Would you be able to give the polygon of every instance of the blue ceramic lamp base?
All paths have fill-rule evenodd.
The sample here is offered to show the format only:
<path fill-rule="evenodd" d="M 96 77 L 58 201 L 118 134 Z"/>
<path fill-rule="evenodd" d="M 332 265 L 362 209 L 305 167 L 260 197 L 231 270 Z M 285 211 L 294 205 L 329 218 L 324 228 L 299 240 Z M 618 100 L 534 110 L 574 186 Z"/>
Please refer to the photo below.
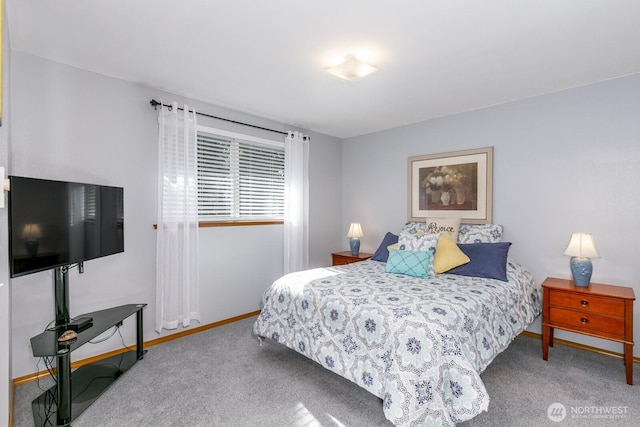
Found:
<path fill-rule="evenodd" d="M 570 266 L 573 280 L 575 285 L 579 287 L 588 287 L 591 279 L 593 269 L 592 267 L 592 263 L 589 258 L 581 257 L 572 257 L 570 260 Z"/>
<path fill-rule="evenodd" d="M 38 251 L 39 241 L 37 240 L 27 240 L 25 243 L 26 250 L 29 257 L 34 257 L 36 256 Z"/>
<path fill-rule="evenodd" d="M 360 240 L 357 238 L 351 238 L 350 240 L 350 244 L 351 254 L 354 255 L 354 256 L 359 254 L 360 244 Z"/>

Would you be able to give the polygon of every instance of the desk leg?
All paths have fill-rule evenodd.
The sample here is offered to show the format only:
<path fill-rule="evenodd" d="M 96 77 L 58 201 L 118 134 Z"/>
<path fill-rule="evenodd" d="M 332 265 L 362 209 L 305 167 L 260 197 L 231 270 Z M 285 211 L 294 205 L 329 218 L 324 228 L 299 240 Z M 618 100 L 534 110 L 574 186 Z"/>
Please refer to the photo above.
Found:
<path fill-rule="evenodd" d="M 143 344 L 143 318 L 142 307 L 140 307 L 136 314 L 136 355 L 138 360 L 142 359 L 144 355 Z"/>
<path fill-rule="evenodd" d="M 60 349 L 57 354 L 57 386 L 58 400 L 57 423 L 58 426 L 66 426 L 70 425 L 72 419 L 71 408 L 71 379 L 70 352 L 68 349 Z"/>

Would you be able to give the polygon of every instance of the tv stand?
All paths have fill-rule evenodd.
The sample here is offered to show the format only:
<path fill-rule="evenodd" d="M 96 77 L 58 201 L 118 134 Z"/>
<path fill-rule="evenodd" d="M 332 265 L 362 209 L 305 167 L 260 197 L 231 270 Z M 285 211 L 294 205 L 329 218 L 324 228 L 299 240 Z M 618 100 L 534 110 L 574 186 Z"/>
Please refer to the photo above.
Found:
<path fill-rule="evenodd" d="M 35 426 L 69 426 L 73 420 L 86 409 L 123 374 L 147 353 L 143 348 L 143 323 L 142 310 L 148 304 L 130 304 L 79 315 L 78 318 L 92 318 L 93 324 L 79 331 L 76 339 L 59 343 L 58 338 L 65 331 L 69 329 L 67 282 L 67 269 L 56 268 L 54 283 L 56 287 L 56 326 L 30 339 L 34 357 L 56 357 L 56 384 L 32 401 L 32 407 Z M 136 348 L 80 367 L 71 373 L 71 353 L 94 338 L 115 326 L 122 326 L 124 320 L 136 313 Z"/>
<path fill-rule="evenodd" d="M 81 317 L 93 317 L 93 325 L 79 333 L 75 340 L 67 342 L 57 342 L 58 337 L 67 329 L 64 325 L 50 329 L 30 339 L 34 357 L 55 357 L 57 363 L 56 384 L 33 401 L 32 406 L 36 426 L 54 425 L 66 426 L 89 406 L 118 378 L 144 356 L 142 311 L 146 304 L 130 304 L 81 315 Z M 71 373 L 71 352 L 112 327 L 123 323 L 121 321 L 136 313 L 136 349 L 125 352 L 81 367 Z"/>

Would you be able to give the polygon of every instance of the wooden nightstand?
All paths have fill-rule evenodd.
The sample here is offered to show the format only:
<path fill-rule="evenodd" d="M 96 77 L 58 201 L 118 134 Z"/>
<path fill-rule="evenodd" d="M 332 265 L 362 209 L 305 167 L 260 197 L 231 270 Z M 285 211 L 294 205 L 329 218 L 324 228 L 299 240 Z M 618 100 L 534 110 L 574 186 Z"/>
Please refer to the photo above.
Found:
<path fill-rule="evenodd" d="M 371 258 L 374 254 L 361 252 L 357 255 L 352 255 L 350 251 L 345 251 L 339 252 L 332 253 L 332 265 L 334 266 L 339 265 L 343 265 L 361 261 Z"/>
<path fill-rule="evenodd" d="M 624 347 L 624 360 L 627 384 L 633 385 L 633 303 L 635 296 L 632 288 L 594 283 L 586 287 L 577 287 L 569 280 L 554 278 L 548 278 L 542 283 L 543 293 L 543 307 L 542 338 L 543 360 L 548 360 L 548 347 L 553 345 L 553 333 L 555 328 L 622 343 Z"/>

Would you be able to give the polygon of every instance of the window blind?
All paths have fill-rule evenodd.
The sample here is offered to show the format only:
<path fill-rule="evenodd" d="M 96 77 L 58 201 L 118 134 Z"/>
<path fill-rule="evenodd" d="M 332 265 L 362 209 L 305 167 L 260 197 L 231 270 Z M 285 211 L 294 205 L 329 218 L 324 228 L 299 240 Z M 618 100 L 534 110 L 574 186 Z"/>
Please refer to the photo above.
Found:
<path fill-rule="evenodd" d="M 80 195 L 84 197 L 84 204 L 79 206 L 85 206 L 84 219 L 87 220 L 95 220 L 96 216 L 96 186 L 92 185 L 88 185 L 84 187 L 84 194 Z"/>
<path fill-rule="evenodd" d="M 255 220 L 282 219 L 284 215 L 284 146 L 268 145 L 234 138 L 198 132 L 198 183 L 199 217 L 204 220 Z"/>

